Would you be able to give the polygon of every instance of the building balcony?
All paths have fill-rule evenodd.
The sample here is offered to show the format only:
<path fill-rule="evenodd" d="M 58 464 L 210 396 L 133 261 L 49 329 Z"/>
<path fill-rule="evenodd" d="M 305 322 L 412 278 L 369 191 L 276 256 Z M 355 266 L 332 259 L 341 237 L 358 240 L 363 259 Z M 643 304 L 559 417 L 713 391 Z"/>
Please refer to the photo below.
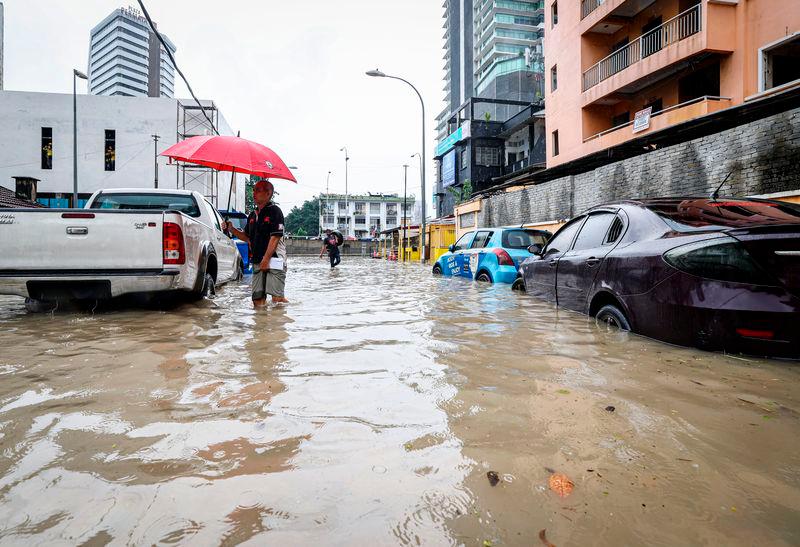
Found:
<path fill-rule="evenodd" d="M 634 121 L 619 125 L 593 135 L 583 140 L 584 146 L 583 154 L 588 154 L 614 147 L 627 141 L 647 135 L 677 124 L 725 109 L 732 106 L 731 98 L 727 97 L 703 96 L 664 109 L 651 115 L 649 127 L 643 131 L 633 132 Z"/>
<path fill-rule="evenodd" d="M 731 53 L 735 45 L 735 10 L 731 5 L 711 3 L 707 0 L 686 10 L 605 57 L 584 71 L 582 75 L 582 106 L 601 103 L 614 93 L 631 94 L 679 70 L 689 62 L 702 56 L 714 53 Z"/>

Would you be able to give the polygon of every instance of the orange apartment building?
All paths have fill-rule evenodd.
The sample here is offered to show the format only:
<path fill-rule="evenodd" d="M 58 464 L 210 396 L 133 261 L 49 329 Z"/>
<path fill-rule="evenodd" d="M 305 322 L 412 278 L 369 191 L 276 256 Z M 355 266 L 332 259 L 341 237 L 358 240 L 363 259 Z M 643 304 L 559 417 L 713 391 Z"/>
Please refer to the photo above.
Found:
<path fill-rule="evenodd" d="M 800 85 L 800 0 L 547 0 L 545 7 L 545 98 L 547 133 L 547 168 L 553 167 L 674 125 L 769 94 Z M 634 127 L 635 114 L 649 107 L 651 112 L 648 128 Z"/>

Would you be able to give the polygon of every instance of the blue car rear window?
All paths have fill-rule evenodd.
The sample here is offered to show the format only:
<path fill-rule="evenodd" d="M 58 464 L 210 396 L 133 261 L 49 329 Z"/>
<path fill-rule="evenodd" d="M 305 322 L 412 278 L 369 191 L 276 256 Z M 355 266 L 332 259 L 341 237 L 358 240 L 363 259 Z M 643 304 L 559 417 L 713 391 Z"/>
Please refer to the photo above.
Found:
<path fill-rule="evenodd" d="M 547 243 L 547 236 L 541 232 L 533 230 L 517 229 L 505 230 L 502 235 L 502 247 L 513 249 L 525 249 L 534 243 L 543 246 Z"/>

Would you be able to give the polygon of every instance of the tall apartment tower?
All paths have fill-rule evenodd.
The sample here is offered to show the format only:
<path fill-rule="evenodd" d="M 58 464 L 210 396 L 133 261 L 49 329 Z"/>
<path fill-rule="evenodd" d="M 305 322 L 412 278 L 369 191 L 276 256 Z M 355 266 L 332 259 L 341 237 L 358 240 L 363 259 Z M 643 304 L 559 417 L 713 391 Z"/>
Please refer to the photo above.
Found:
<path fill-rule="evenodd" d="M 445 76 L 445 108 L 436 119 L 440 138 L 446 137 L 447 122 L 468 99 L 475 97 L 533 102 L 543 97 L 543 47 L 544 23 L 543 0 L 526 1 L 516 0 L 444 0 Z"/>
<path fill-rule="evenodd" d="M 156 34 L 152 32 L 146 20 L 139 11 L 132 8 L 122 8 L 114 11 L 91 30 L 88 74 L 90 93 L 95 95 L 126 96 L 174 97 L 175 68 Z M 172 55 L 176 50 L 174 44 L 161 33 Z"/>
<path fill-rule="evenodd" d="M 3 88 L 3 71 L 4 63 L 3 59 L 4 39 L 4 10 L 3 3 L 4 2 L 0 1 L 0 90 L 4 89 Z"/>

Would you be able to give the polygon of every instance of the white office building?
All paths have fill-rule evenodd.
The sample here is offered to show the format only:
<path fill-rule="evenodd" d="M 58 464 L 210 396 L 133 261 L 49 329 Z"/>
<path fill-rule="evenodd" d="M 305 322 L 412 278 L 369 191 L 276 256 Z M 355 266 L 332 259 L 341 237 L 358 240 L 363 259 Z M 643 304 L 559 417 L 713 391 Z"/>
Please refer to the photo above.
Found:
<path fill-rule="evenodd" d="M 218 173 L 207 168 L 170 164 L 166 158 L 156 155 L 183 138 L 213 133 L 200 108 L 193 101 L 165 98 L 77 95 L 78 206 L 82 205 L 95 190 L 125 187 L 150 188 L 156 187 L 156 164 L 158 173 L 158 187 L 198 190 L 216 207 L 226 210 L 231 177 L 230 173 Z M 73 94 L 0 91 L 0 185 L 15 191 L 18 178 L 36 179 L 36 195 L 33 199 L 49 207 L 72 207 L 73 177 Z M 212 101 L 201 101 L 206 114 L 222 134 L 229 135 L 235 134 Z M 236 175 L 230 208 L 241 210 L 245 207 L 245 175 Z M 159 136 L 157 144 L 152 135 Z"/>
<path fill-rule="evenodd" d="M 404 197 L 396 194 L 371 194 L 363 195 L 321 194 L 318 199 L 320 200 L 320 224 L 322 231 L 328 228 L 340 231 L 343 235 L 357 238 L 370 237 L 376 237 L 383 230 L 405 225 L 411 225 L 415 223 L 415 196 L 407 196 L 405 210 L 403 206 Z"/>
<path fill-rule="evenodd" d="M 166 50 L 139 11 L 132 8 L 122 8 L 114 11 L 91 30 L 88 66 L 89 85 L 90 93 L 95 95 L 124 96 L 174 97 L 175 81 L 175 68 L 170 60 Z M 173 43 L 162 33 L 165 42 L 173 56 L 176 50 Z"/>

